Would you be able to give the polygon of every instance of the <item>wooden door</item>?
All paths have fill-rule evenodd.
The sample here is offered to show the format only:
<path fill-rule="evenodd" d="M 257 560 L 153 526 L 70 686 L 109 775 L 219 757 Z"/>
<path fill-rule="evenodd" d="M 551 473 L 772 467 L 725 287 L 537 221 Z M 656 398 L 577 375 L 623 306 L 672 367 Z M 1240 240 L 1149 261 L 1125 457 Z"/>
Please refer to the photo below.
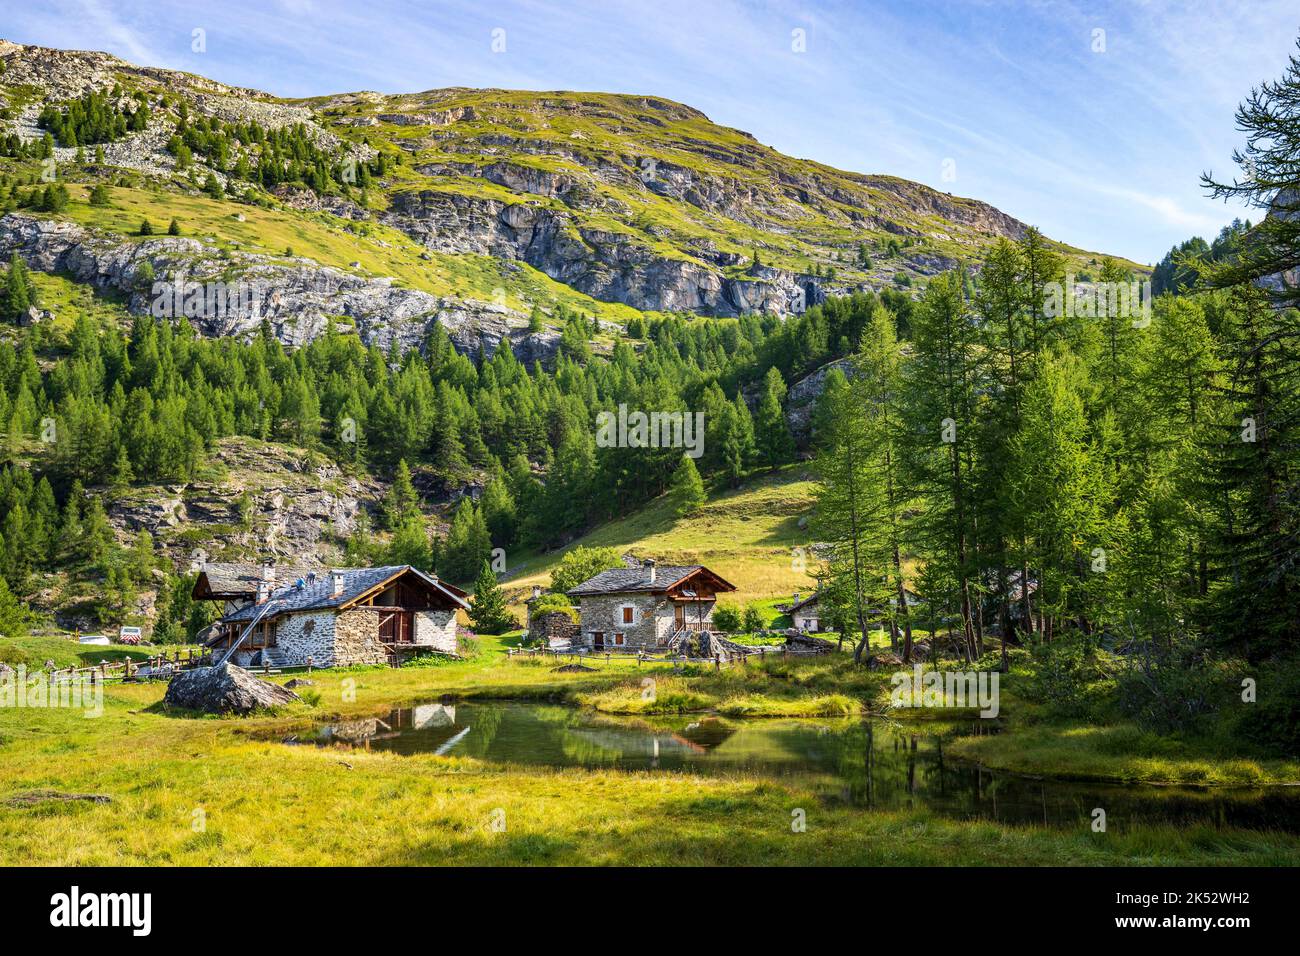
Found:
<path fill-rule="evenodd" d="M 593 632 L 593 647 L 597 649 L 603 649 L 604 645 L 604 632 Z"/>
<path fill-rule="evenodd" d="M 393 612 L 381 612 L 381 618 L 379 628 L 379 638 L 382 643 L 412 643 L 412 612 L 400 611 Z"/>
<path fill-rule="evenodd" d="M 674 604 L 674 615 L 675 623 L 679 629 L 685 622 L 685 615 L 686 609 L 685 604 Z"/>

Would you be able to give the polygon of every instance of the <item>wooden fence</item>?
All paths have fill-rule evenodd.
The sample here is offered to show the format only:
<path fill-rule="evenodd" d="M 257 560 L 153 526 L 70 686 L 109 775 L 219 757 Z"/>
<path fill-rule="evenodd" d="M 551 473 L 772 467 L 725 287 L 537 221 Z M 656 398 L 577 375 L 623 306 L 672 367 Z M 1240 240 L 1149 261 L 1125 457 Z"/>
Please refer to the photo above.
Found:
<path fill-rule="evenodd" d="M 604 659 L 605 663 L 610 663 L 614 657 L 630 658 L 635 657 L 638 667 L 643 663 L 670 663 L 678 666 L 691 663 L 704 665 L 711 664 L 718 670 L 725 666 L 747 665 L 749 657 L 780 653 L 784 659 L 789 654 L 783 646 L 774 646 L 770 648 L 758 648 L 731 656 L 716 654 L 709 658 L 693 657 L 677 654 L 658 655 L 650 654 L 639 648 L 617 649 L 605 649 L 599 652 L 581 649 L 525 648 L 507 648 L 507 659 L 528 657 L 532 658 L 552 656 L 558 661 L 566 659 L 576 662 Z"/>
<path fill-rule="evenodd" d="M 112 680 L 145 679 L 170 676 L 179 671 L 211 663 L 211 653 L 206 651 L 197 652 L 193 648 L 183 650 L 175 650 L 170 655 L 164 650 L 143 660 L 125 659 L 115 662 L 102 660 L 97 664 L 51 669 L 48 673 L 51 681 L 74 679 L 79 675 L 85 676 L 92 681 L 105 682 Z"/>

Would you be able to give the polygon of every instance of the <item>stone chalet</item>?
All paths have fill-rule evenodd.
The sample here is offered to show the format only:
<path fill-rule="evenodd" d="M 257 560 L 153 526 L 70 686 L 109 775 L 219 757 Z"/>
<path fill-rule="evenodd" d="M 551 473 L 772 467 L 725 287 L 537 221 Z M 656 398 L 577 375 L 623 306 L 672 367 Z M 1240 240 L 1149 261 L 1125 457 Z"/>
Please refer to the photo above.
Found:
<path fill-rule="evenodd" d="M 823 620 L 820 605 L 820 591 L 816 591 L 801 600 L 798 592 L 794 596 L 793 602 L 785 611 L 790 616 L 793 628 L 801 632 L 808 633 L 820 632 L 830 629 L 827 621 Z M 919 595 L 909 589 L 904 588 L 904 597 L 909 610 L 924 602 Z M 869 609 L 868 616 L 872 618 L 881 616 L 879 609 Z M 890 607 L 897 607 L 897 598 L 890 598 Z"/>
<path fill-rule="evenodd" d="M 794 601 L 788 609 L 788 613 L 791 618 L 793 628 L 802 632 L 816 632 L 821 630 L 819 599 L 819 592 L 814 592 L 801 600 L 799 594 L 794 594 Z"/>
<path fill-rule="evenodd" d="M 411 566 L 396 566 L 308 571 L 242 564 L 204 564 L 192 592 L 195 599 L 225 601 L 224 616 L 212 626 L 206 645 L 219 657 L 238 644 L 229 660 L 241 666 L 291 666 L 309 663 L 320 667 L 393 663 L 422 652 L 457 653 L 456 611 L 469 609 L 465 592 Z"/>
<path fill-rule="evenodd" d="M 667 648 L 683 635 L 696 631 L 710 631 L 717 594 L 737 590 L 734 586 L 703 566 L 658 566 L 648 559 L 641 567 L 613 569 L 599 573 L 566 593 L 579 602 L 579 632 L 572 644 L 595 650 L 626 648 L 649 650 Z"/>

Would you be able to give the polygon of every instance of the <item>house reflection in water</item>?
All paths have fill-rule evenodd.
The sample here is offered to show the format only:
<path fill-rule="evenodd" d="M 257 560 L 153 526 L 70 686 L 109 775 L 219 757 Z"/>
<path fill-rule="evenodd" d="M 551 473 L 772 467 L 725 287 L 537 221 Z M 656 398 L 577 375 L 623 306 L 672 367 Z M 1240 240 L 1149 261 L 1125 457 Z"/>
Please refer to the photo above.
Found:
<path fill-rule="evenodd" d="M 314 742 L 324 745 L 336 743 L 369 749 L 372 742 L 395 739 L 410 731 L 423 731 L 455 727 L 456 709 L 453 704 L 429 703 L 410 708 L 393 710 L 384 718 L 363 718 L 337 722 L 321 727 L 314 737 Z M 470 728 L 466 728 L 454 736 L 458 739 Z"/>

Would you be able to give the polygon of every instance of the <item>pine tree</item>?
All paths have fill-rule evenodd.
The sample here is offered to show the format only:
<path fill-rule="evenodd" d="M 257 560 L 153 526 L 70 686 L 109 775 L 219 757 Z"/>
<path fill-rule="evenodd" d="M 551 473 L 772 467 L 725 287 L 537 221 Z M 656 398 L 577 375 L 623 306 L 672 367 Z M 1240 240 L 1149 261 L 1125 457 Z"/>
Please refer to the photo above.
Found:
<path fill-rule="evenodd" d="M 392 484 L 386 497 L 382 512 L 386 528 L 394 531 L 400 529 L 412 519 L 420 517 L 419 497 L 414 487 L 407 462 L 403 458 L 398 463 Z"/>
<path fill-rule="evenodd" d="M 673 475 L 672 485 L 669 493 L 675 513 L 681 518 L 695 513 L 706 501 L 705 488 L 693 459 L 687 455 L 683 455 L 679 464 Z"/>
<path fill-rule="evenodd" d="M 469 617 L 476 632 L 497 635 L 502 634 L 517 627 L 518 623 L 516 619 L 507 609 L 504 595 L 491 568 L 490 563 L 484 560 L 478 575 L 470 603 Z"/>
<path fill-rule="evenodd" d="M 427 571 L 432 568 L 431 552 L 423 521 L 417 514 L 404 519 L 391 540 L 387 549 L 385 559 L 386 563 L 392 565 L 409 565 L 418 569 Z"/>
<path fill-rule="evenodd" d="M 1255 87 L 1236 112 L 1236 128 L 1247 134 L 1245 147 L 1234 151 L 1233 160 L 1243 172 L 1231 181 L 1218 181 L 1210 171 L 1201 176 L 1202 185 L 1214 197 L 1249 203 L 1269 213 L 1254 228 L 1236 255 L 1219 264 L 1201 260 L 1194 264 L 1210 285 L 1219 288 L 1230 288 L 1282 275 L 1300 266 L 1300 173 L 1297 164 L 1300 160 L 1300 54 L 1291 54 L 1282 79 Z M 1267 282 L 1268 295 L 1275 305 L 1300 307 L 1300 287 L 1295 282 Z"/>
<path fill-rule="evenodd" d="M 938 579 L 953 581 L 962 637 L 968 660 L 978 656 L 972 596 L 974 524 L 975 513 L 971 496 L 975 459 L 974 436 L 978 433 L 977 394 L 982 385 L 975 327 L 966 309 L 963 277 L 960 273 L 949 273 L 932 280 L 911 317 L 915 354 L 905 368 L 905 407 L 909 485 L 928 500 L 927 510 L 914 522 L 916 547 L 929 555 Z"/>
<path fill-rule="evenodd" d="M 835 582 L 835 588 L 860 634 L 853 658 L 860 663 L 869 645 L 868 617 L 871 609 L 881 607 L 887 598 L 887 588 L 882 586 L 887 562 L 879 506 L 881 487 L 874 422 L 864 411 L 861 385 L 840 377 L 824 397 L 827 411 L 821 449 L 814 464 L 819 479 L 814 527 L 818 536 L 830 549 L 824 577 Z"/>
<path fill-rule="evenodd" d="M 16 251 L 12 254 L 5 284 L 4 306 L 6 318 L 16 319 L 23 315 L 35 302 L 34 290 L 25 263 Z"/>
<path fill-rule="evenodd" d="M 755 423 L 755 438 L 762 463 L 774 468 L 790 460 L 793 455 L 794 446 L 782 404 L 786 393 L 786 386 L 780 371 L 774 366 L 767 371 Z"/>
<path fill-rule="evenodd" d="M 467 496 L 462 499 L 454 514 L 450 529 L 442 549 L 440 572 L 452 582 L 467 582 L 472 578 L 479 563 L 487 559 L 491 551 L 491 537 L 481 512 Z"/>

